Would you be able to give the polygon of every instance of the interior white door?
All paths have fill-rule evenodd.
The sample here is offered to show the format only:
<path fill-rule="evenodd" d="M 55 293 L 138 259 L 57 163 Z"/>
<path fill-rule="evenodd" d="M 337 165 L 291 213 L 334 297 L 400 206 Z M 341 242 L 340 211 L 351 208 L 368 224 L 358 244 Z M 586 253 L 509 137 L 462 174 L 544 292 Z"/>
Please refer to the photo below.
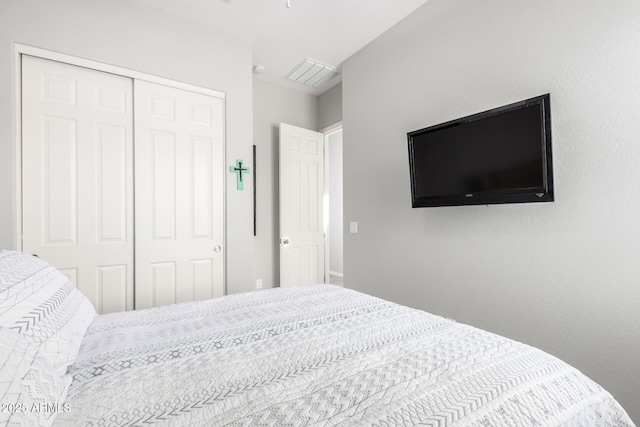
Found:
<path fill-rule="evenodd" d="M 280 281 L 280 287 L 324 283 L 324 264 L 325 260 L 323 219 L 324 171 L 324 148 L 323 135 L 317 132 L 281 123 L 280 128 Z"/>
<path fill-rule="evenodd" d="M 137 309 L 216 297 L 224 294 L 224 99 L 218 98 L 147 82 L 135 80 L 135 141 L 136 241 L 135 256 L 136 268 L 135 305 Z"/>
<path fill-rule="evenodd" d="M 25 55 L 22 59 L 22 144 L 23 250 L 40 256 L 65 273 L 82 293 L 87 296 L 100 313 L 133 309 L 133 138 L 132 79 Z"/>

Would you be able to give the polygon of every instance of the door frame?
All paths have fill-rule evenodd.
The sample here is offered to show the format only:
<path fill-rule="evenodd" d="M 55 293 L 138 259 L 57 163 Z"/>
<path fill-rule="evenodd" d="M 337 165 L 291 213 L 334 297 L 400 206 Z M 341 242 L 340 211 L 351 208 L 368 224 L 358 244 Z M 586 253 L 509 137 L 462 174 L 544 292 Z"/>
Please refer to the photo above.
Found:
<path fill-rule="evenodd" d="M 324 164 L 325 174 L 323 199 L 324 223 L 325 256 L 325 264 L 324 269 L 325 279 L 325 283 L 330 283 L 330 227 L 331 227 L 329 211 L 329 148 L 329 137 L 336 133 L 343 131 L 343 122 L 340 121 L 318 131 L 323 134 L 324 140 L 325 155 Z"/>
<path fill-rule="evenodd" d="M 223 103 L 224 119 L 222 137 L 224 164 L 227 164 L 227 112 L 226 92 L 194 85 L 146 73 L 91 60 L 14 42 L 14 99 L 13 105 L 15 117 L 15 138 L 14 142 L 15 160 L 15 197 L 14 218 L 16 226 L 15 239 L 15 248 L 19 251 L 23 251 L 22 236 L 22 202 L 22 95 L 22 55 L 28 55 L 59 62 L 122 76 L 135 80 L 142 80 L 222 99 Z M 223 251 L 223 270 L 222 274 L 224 286 L 223 293 L 227 295 L 227 174 L 223 173 L 222 184 L 224 193 L 222 198 L 224 239 L 222 243 Z"/>
<path fill-rule="evenodd" d="M 23 251 L 23 227 L 22 216 L 23 212 L 22 187 L 22 98 L 21 94 L 22 82 L 22 55 L 28 55 L 103 72 L 114 74 L 133 79 L 146 81 L 222 99 L 224 104 L 223 154 L 225 166 L 227 162 L 227 105 L 225 92 L 194 85 L 146 73 L 83 58 L 18 43 L 14 43 L 14 91 L 15 137 L 14 143 L 15 155 L 15 178 L 16 182 L 15 193 L 15 221 L 16 227 L 15 238 L 16 250 Z M 223 274 L 224 294 L 227 294 L 227 234 L 226 230 L 227 218 L 227 194 L 226 189 L 227 179 L 226 172 L 223 176 L 223 225 L 224 233 L 223 244 L 224 270 Z"/>

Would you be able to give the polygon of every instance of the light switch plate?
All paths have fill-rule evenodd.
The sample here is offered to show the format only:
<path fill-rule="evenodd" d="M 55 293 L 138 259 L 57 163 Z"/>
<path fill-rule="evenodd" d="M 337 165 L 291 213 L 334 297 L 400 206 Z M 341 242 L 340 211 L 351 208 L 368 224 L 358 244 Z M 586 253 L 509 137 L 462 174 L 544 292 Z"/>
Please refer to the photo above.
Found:
<path fill-rule="evenodd" d="M 355 234 L 359 233 L 358 232 L 358 222 L 350 222 L 349 225 L 349 232 Z"/>

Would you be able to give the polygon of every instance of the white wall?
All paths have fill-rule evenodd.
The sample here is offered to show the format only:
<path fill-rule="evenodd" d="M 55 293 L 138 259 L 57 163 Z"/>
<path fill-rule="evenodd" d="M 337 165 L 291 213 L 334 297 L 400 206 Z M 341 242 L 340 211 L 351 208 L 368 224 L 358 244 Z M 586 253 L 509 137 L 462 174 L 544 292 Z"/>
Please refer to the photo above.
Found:
<path fill-rule="evenodd" d="M 252 50 L 248 42 L 217 34 L 197 25 L 151 10 L 126 0 L 1 0 L 0 6 L 0 248 L 15 248 L 17 230 L 15 218 L 16 192 L 15 163 L 16 135 L 14 110 L 15 92 L 14 42 L 46 49 L 161 76 L 223 91 L 227 93 L 227 163 L 234 163 L 236 158 L 251 160 L 252 120 Z M 247 186 L 244 191 L 235 191 L 235 178 L 227 178 L 227 281 L 229 293 L 252 289 L 254 256 L 252 229 L 252 185 Z"/>
<path fill-rule="evenodd" d="M 343 103 L 345 182 L 345 221 L 359 221 L 359 234 L 345 235 L 345 286 L 439 314 L 535 345 L 573 364 L 609 390 L 620 401 L 636 422 L 640 423 L 640 119 L 640 1 L 622 0 L 613 3 L 593 0 L 537 1 L 481 0 L 430 0 L 423 7 L 346 61 L 343 68 Z M 549 92 L 551 97 L 556 202 L 550 203 L 411 209 L 406 132 Z"/>
<path fill-rule="evenodd" d="M 329 151 L 328 159 L 329 163 L 329 225 L 329 243 L 330 247 L 329 254 L 329 270 L 332 272 L 343 273 L 343 233 L 344 229 L 343 212 L 343 134 L 344 132 L 340 131 L 330 135 L 328 139 Z"/>
<path fill-rule="evenodd" d="M 257 235 L 255 239 L 256 279 L 262 278 L 264 288 L 279 286 L 279 180 L 279 126 L 281 122 L 313 130 L 317 130 L 318 110 L 318 97 L 257 80 L 254 80 L 253 93 L 254 122 L 253 131 L 257 154 Z"/>

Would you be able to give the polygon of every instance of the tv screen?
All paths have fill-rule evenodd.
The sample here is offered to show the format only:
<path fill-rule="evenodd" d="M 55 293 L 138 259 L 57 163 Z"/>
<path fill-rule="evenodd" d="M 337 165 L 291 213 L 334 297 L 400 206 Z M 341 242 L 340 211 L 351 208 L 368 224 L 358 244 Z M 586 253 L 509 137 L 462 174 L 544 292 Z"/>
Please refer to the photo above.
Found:
<path fill-rule="evenodd" d="M 413 207 L 421 207 L 486 204 L 553 201 L 553 188 L 551 150 L 550 98 L 548 94 L 445 123 L 408 133 L 412 202 Z"/>

